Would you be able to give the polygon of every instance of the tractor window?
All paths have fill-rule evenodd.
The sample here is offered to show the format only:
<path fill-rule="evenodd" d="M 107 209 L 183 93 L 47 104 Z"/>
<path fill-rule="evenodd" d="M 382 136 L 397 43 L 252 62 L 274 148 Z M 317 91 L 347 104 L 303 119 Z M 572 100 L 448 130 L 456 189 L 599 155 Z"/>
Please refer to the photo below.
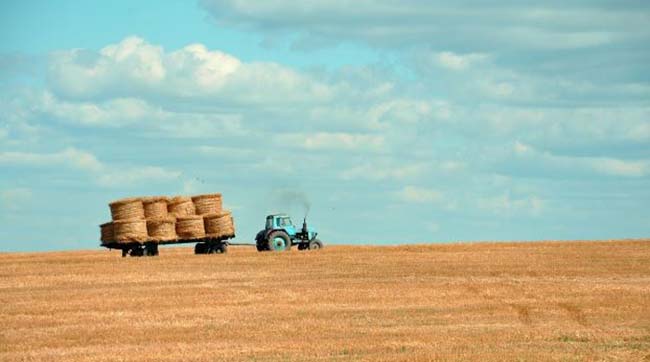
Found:
<path fill-rule="evenodd" d="M 271 218 L 267 218 L 266 221 L 266 228 L 268 229 L 272 229 L 273 227 L 272 223 L 273 219 Z"/>
<path fill-rule="evenodd" d="M 279 220 L 279 225 L 282 226 L 292 226 L 292 224 L 290 218 L 282 218 L 280 219 Z"/>

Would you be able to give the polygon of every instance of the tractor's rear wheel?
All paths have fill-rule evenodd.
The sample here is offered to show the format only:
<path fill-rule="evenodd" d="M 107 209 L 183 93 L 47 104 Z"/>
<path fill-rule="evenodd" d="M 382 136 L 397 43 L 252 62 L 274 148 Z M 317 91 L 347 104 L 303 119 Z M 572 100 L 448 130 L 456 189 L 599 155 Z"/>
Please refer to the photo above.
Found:
<path fill-rule="evenodd" d="M 256 244 L 256 248 L 258 252 L 262 252 L 267 250 L 266 248 L 267 246 L 265 242 L 257 241 Z"/>
<path fill-rule="evenodd" d="M 316 239 L 310 241 L 309 246 L 308 245 L 309 250 L 318 250 L 323 248 L 323 244 L 320 240 Z"/>
<path fill-rule="evenodd" d="M 285 232 L 279 231 L 275 231 L 269 234 L 267 242 L 267 246 L 268 250 L 273 251 L 289 251 L 291 248 L 291 241 L 289 237 Z"/>

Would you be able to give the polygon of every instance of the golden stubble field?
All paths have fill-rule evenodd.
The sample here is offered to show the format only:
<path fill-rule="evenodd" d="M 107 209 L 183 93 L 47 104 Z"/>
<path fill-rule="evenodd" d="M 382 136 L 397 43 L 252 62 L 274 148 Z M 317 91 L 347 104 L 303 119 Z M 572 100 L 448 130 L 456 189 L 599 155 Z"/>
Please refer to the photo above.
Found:
<path fill-rule="evenodd" d="M 650 361 L 650 241 L 588 242 L 489 243 L 376 247 L 330 246 L 320 252 L 258 253 L 252 247 L 231 247 L 228 255 L 193 255 L 190 248 L 162 248 L 160 257 L 122 259 L 118 251 L 97 250 L 73 252 L 0 254 L 0 361 L 455 361 Z"/>

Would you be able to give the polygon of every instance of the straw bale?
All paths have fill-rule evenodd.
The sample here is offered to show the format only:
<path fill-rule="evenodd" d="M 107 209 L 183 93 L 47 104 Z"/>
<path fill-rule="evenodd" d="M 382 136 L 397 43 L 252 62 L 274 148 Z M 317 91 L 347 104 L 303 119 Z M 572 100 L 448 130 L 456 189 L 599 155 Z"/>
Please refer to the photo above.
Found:
<path fill-rule="evenodd" d="M 178 217 L 196 215 L 195 207 L 192 201 L 189 197 L 176 196 L 168 201 L 167 205 L 168 213 L 172 216 Z"/>
<path fill-rule="evenodd" d="M 230 236 L 234 235 L 234 225 L 232 215 L 229 211 L 224 211 L 219 213 L 204 215 L 204 219 L 205 229 L 207 236 L 214 237 L 219 237 Z"/>
<path fill-rule="evenodd" d="M 145 217 L 143 204 L 140 198 L 127 198 L 114 201 L 109 204 L 113 221 L 120 220 L 129 220 L 144 219 Z"/>
<path fill-rule="evenodd" d="M 222 196 L 220 193 L 210 194 L 196 195 L 191 198 L 195 206 L 197 215 L 202 215 L 218 213 L 222 210 Z"/>
<path fill-rule="evenodd" d="M 197 238 L 201 238 L 205 237 L 204 221 L 202 216 L 194 215 L 188 216 L 182 216 L 177 218 L 176 225 L 176 233 L 179 238 L 190 239 Z"/>
<path fill-rule="evenodd" d="M 147 219 L 147 225 L 148 235 L 150 240 L 164 241 L 175 240 L 177 237 L 176 233 L 175 226 L 176 219 L 172 217 L 164 217 L 166 218 L 152 219 Z"/>
<path fill-rule="evenodd" d="M 130 220 L 116 220 L 113 222 L 114 232 L 114 237 L 115 241 L 124 243 L 127 242 L 142 242 L 146 241 L 148 237 L 147 228 L 147 224 L 145 220 L 132 219 Z"/>
<path fill-rule="evenodd" d="M 162 219 L 168 217 L 168 201 L 166 197 L 148 197 L 143 199 L 144 212 L 146 219 Z"/>
<path fill-rule="evenodd" d="M 112 242 L 114 241 L 114 231 L 113 222 L 108 222 L 100 225 L 101 235 L 100 239 L 104 245 Z"/>

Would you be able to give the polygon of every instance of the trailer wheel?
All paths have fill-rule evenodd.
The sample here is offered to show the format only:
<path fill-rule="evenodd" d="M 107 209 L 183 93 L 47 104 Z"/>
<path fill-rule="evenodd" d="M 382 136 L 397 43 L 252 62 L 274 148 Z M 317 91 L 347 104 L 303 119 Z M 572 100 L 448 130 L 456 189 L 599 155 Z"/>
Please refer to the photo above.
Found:
<path fill-rule="evenodd" d="M 207 250 L 207 244 L 203 243 L 197 243 L 194 250 L 195 254 L 206 254 Z"/>
<path fill-rule="evenodd" d="M 216 249 L 217 253 L 227 253 L 228 248 L 228 244 L 222 242 L 218 244 Z"/>
<path fill-rule="evenodd" d="M 315 239 L 310 242 L 308 247 L 310 251 L 311 250 L 318 250 L 323 248 L 323 245 L 321 241 L 317 239 Z"/>
<path fill-rule="evenodd" d="M 147 256 L 157 256 L 158 254 L 158 247 L 157 243 L 149 242 L 145 244 L 144 249 L 144 255 Z"/>
<path fill-rule="evenodd" d="M 140 257 L 144 255 L 144 247 L 141 245 L 137 244 L 137 245 L 132 246 L 130 250 L 130 256 L 135 257 Z"/>

